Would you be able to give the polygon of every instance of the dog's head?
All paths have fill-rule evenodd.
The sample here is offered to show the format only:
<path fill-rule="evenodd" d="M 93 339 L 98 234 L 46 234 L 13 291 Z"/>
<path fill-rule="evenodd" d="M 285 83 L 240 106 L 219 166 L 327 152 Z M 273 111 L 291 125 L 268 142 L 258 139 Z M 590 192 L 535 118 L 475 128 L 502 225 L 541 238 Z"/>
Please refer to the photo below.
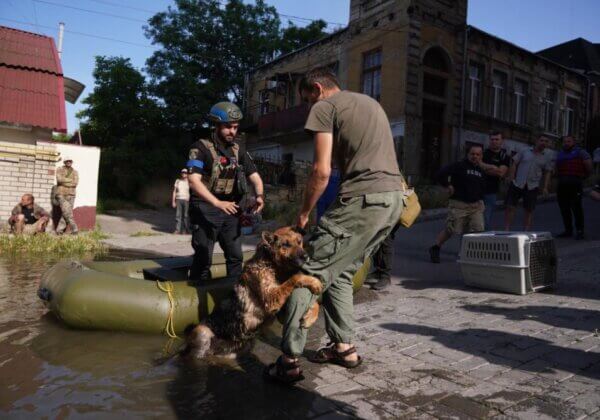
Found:
<path fill-rule="evenodd" d="M 289 227 L 278 228 L 275 232 L 270 232 L 266 231 L 262 233 L 260 242 L 258 248 L 268 253 L 271 257 L 274 263 L 278 266 L 284 266 L 298 268 L 306 261 L 307 256 L 303 248 L 303 236 L 304 232 L 301 229 Z"/>

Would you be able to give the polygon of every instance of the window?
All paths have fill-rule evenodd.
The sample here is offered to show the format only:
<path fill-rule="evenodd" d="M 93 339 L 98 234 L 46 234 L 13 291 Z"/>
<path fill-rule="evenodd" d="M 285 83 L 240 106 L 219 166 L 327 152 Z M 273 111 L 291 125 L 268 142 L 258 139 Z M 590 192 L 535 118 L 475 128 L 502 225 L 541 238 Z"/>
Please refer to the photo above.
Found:
<path fill-rule="evenodd" d="M 381 74 L 382 54 L 381 49 L 364 54 L 363 59 L 363 74 L 362 93 L 366 94 L 379 101 L 381 96 Z"/>
<path fill-rule="evenodd" d="M 483 68 L 481 65 L 474 63 L 470 63 L 469 67 L 468 94 L 467 101 L 468 99 L 468 109 L 473 112 L 480 112 L 481 96 L 481 89 L 483 74 Z"/>
<path fill-rule="evenodd" d="M 507 80 L 507 74 L 500 71 L 494 70 L 492 77 L 492 100 L 491 115 L 495 118 L 500 119 L 504 119 L 505 100 L 505 96 Z"/>
<path fill-rule="evenodd" d="M 564 114 L 563 135 L 575 135 L 575 131 L 577 122 L 577 116 L 578 100 L 575 98 L 567 96 L 566 100 L 566 104 Z"/>
<path fill-rule="evenodd" d="M 527 95 L 528 87 L 527 82 L 519 79 L 515 79 L 514 94 L 514 122 L 518 124 L 525 125 L 526 121 Z"/>
<path fill-rule="evenodd" d="M 423 89 L 424 93 L 425 93 L 440 97 L 446 97 L 446 80 L 445 78 L 427 73 L 424 73 Z"/>
<path fill-rule="evenodd" d="M 556 117 L 555 119 L 556 108 L 557 90 L 552 88 L 546 88 L 546 96 L 542 98 L 540 110 L 540 126 L 548 132 L 554 132 L 556 129 Z"/>

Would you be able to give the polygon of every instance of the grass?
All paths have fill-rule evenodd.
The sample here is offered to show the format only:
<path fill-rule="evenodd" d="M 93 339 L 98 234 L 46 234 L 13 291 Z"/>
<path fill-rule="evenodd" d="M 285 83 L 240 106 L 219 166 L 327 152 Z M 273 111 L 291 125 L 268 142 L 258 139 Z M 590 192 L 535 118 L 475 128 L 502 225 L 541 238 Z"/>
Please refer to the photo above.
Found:
<path fill-rule="evenodd" d="M 300 209 L 301 203 L 299 200 L 296 202 L 287 202 L 273 203 L 268 200 L 262 214 L 263 220 L 275 220 L 278 225 L 285 226 L 294 224 Z"/>
<path fill-rule="evenodd" d="M 129 235 L 131 237 L 143 237 L 158 236 L 162 235 L 161 233 L 150 231 L 139 231 Z"/>
<path fill-rule="evenodd" d="M 75 236 L 71 235 L 65 235 L 59 236 L 46 234 L 30 235 L 16 235 L 0 234 L 0 254 L 15 255 L 23 254 L 45 256 L 51 255 L 64 257 L 71 256 L 78 256 L 91 253 L 100 254 L 107 252 L 108 248 L 100 241 L 106 237 L 103 233 L 96 231 L 85 232 Z"/>

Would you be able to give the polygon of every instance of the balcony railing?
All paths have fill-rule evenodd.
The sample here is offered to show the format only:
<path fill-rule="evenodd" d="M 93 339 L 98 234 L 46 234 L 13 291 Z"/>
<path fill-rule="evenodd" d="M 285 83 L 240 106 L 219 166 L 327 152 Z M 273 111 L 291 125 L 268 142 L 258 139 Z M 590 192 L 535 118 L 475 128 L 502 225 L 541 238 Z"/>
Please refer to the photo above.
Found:
<path fill-rule="evenodd" d="M 309 106 L 305 104 L 301 104 L 284 110 L 273 112 L 260 116 L 258 120 L 258 128 L 260 137 L 266 137 L 281 133 L 284 133 L 294 131 L 303 127 L 309 112 Z"/>

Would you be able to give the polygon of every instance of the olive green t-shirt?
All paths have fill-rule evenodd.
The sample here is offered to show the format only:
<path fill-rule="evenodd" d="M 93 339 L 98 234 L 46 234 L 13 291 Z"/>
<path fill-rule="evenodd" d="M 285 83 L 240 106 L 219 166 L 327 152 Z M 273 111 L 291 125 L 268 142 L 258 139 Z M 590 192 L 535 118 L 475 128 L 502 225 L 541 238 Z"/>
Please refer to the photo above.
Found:
<path fill-rule="evenodd" d="M 346 91 L 341 91 L 314 104 L 311 109 L 304 129 L 310 133 L 322 132 L 333 133 L 333 158 L 341 172 L 341 182 L 339 194 L 343 197 L 348 197 L 381 192 L 396 191 L 401 189 L 401 179 L 390 125 L 386 115 L 379 103 L 367 95 Z"/>

